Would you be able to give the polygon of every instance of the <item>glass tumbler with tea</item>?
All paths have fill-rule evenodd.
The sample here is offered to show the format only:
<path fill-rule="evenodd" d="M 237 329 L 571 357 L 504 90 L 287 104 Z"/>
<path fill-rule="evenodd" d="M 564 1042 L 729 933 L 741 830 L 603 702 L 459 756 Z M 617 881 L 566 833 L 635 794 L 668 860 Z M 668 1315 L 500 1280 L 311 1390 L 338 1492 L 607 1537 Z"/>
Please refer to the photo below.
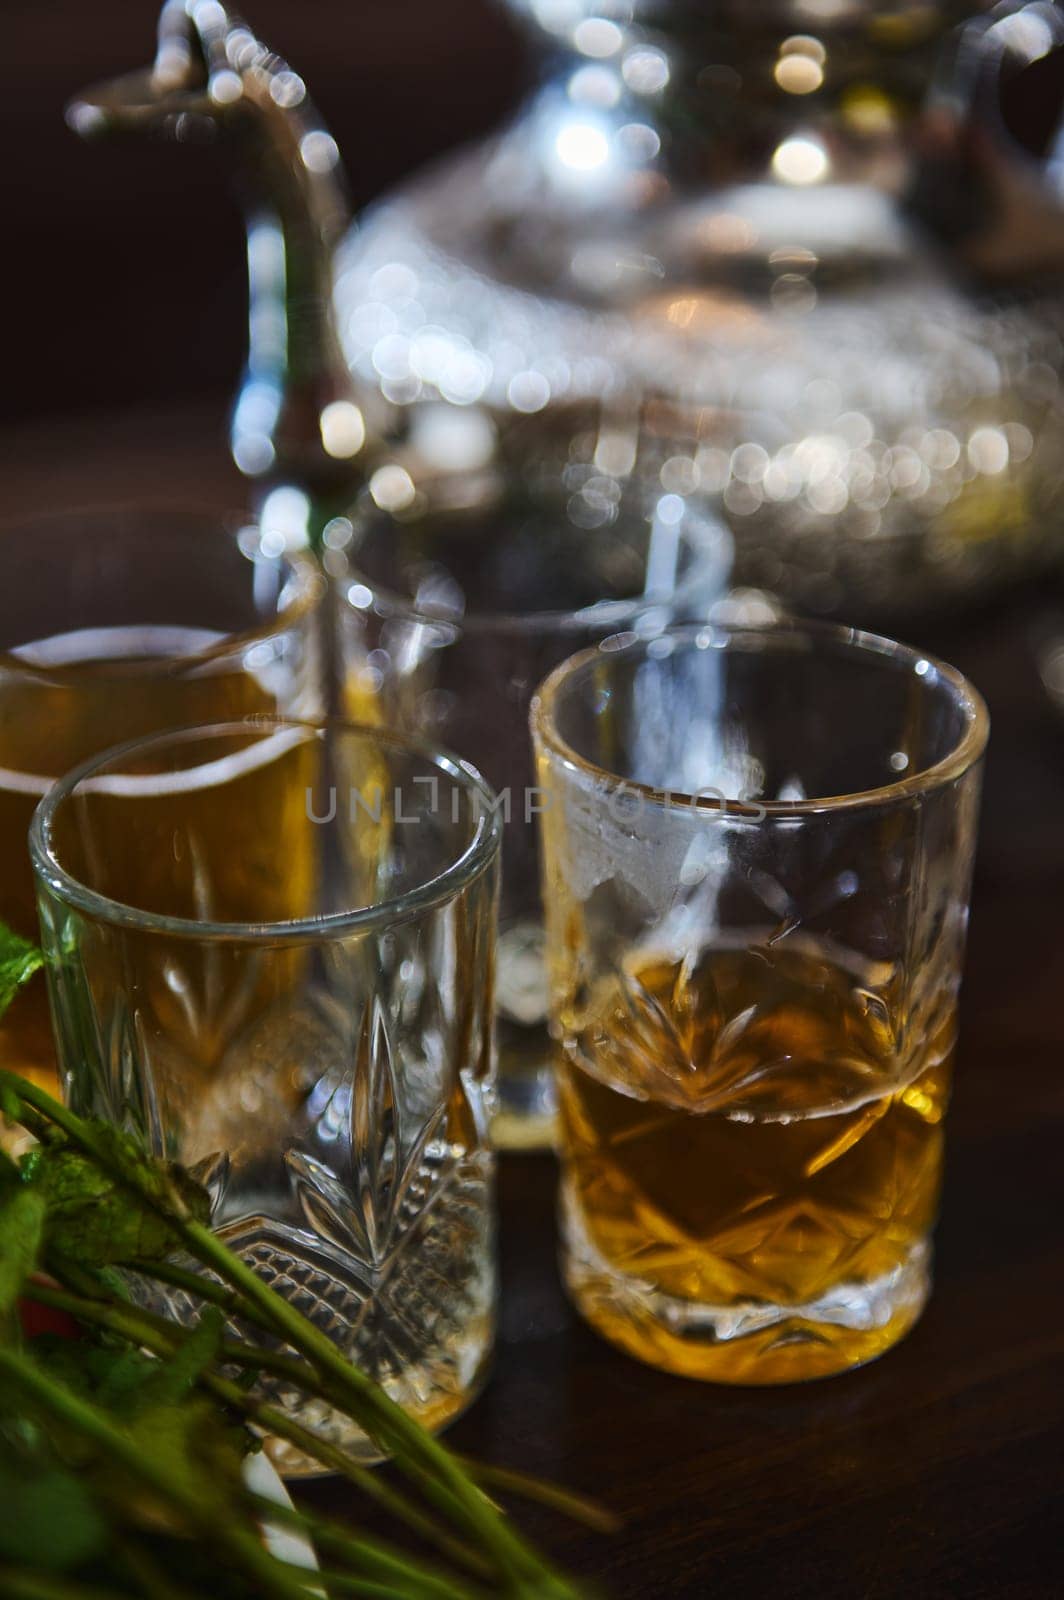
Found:
<path fill-rule="evenodd" d="M 496 995 L 499 1056 L 499 1108 L 493 1124 L 496 1144 L 516 1149 L 550 1142 L 555 1104 L 546 1019 L 547 1000 L 535 817 L 542 803 L 534 774 L 527 719 L 532 690 L 548 671 L 574 651 L 624 628 L 654 635 L 675 619 L 705 618 L 728 585 L 732 547 L 729 533 L 707 507 L 668 493 L 645 499 L 634 491 L 596 506 L 574 495 L 572 504 L 531 497 L 487 509 L 465 507 L 387 514 L 369 505 L 350 521 L 339 519 L 326 531 L 326 562 L 336 578 L 344 713 L 360 721 L 395 725 L 458 752 L 481 769 L 496 792 L 505 827 Z"/>
<path fill-rule="evenodd" d="M 900 645 L 849 630 L 813 624 L 755 629 L 681 628 L 650 641 L 621 637 L 564 663 L 543 685 L 531 712 L 540 782 L 552 1022 L 559 1062 L 564 1272 L 575 1303 L 597 1330 L 630 1353 L 673 1372 L 729 1383 L 774 1383 L 838 1372 L 882 1354 L 913 1326 L 931 1290 L 931 1233 L 937 1209 L 987 716 L 980 697 L 954 669 Z"/>
<path fill-rule="evenodd" d="M 34 886 L 26 839 L 34 808 L 53 782 L 89 756 L 132 737 L 172 727 L 261 713 L 312 716 L 324 710 L 319 633 L 323 584 L 310 557 L 284 553 L 280 539 L 253 526 L 238 526 L 205 509 L 124 509 L 62 512 L 4 529 L 5 583 L 0 594 L 0 918 L 25 937 L 37 938 Z M 54 1052 L 43 988 L 31 984 L 0 1021 L 0 1055 L 7 1066 L 54 1083 Z"/>
<path fill-rule="evenodd" d="M 453 1418 L 474 1395 L 486 1369 L 494 1327 L 493 1165 L 486 1134 L 493 1075 L 492 996 L 499 819 L 474 770 L 386 733 L 335 724 L 254 719 L 153 736 L 92 760 L 55 786 L 36 813 L 30 840 L 64 1097 L 75 1110 L 126 1128 L 150 1151 L 183 1161 L 208 1188 L 216 1232 L 412 1414 L 432 1428 Z M 370 1457 L 371 1445 L 326 1405 L 308 1401 L 296 1420 Z M 147 1301 L 190 1321 L 202 1304 L 194 1294 L 140 1286 Z M 306 1458 L 278 1443 L 274 1459 L 290 1474 L 307 1469 Z M 283 1380 L 261 1379 L 262 1392 L 285 1408 L 290 1402 Z"/>

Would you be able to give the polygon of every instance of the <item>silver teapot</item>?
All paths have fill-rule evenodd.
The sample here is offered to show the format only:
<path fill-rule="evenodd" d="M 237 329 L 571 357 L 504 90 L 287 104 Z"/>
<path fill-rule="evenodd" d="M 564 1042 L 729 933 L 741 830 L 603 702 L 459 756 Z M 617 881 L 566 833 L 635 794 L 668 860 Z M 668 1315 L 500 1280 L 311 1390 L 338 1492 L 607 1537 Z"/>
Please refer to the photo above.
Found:
<path fill-rule="evenodd" d="M 633 477 L 651 494 L 719 496 L 736 536 L 738 582 L 767 588 L 808 610 L 901 610 L 968 596 L 1053 559 L 1060 543 L 1059 495 L 1064 474 L 1064 231 L 1058 146 L 1064 13 L 1048 0 L 990 6 L 965 23 L 972 0 L 765 0 L 509 0 L 552 44 L 544 80 L 501 134 L 440 160 L 351 224 L 337 146 L 316 115 L 303 80 L 219 0 L 167 0 L 151 68 L 84 92 L 68 111 L 78 133 L 151 127 L 179 140 L 215 136 L 233 151 L 247 205 L 250 308 L 249 363 L 233 410 L 232 449 L 242 470 L 265 483 L 301 484 L 322 521 L 359 485 L 384 509 L 406 515 L 514 494 L 556 494 L 579 527 L 608 525 Z"/>

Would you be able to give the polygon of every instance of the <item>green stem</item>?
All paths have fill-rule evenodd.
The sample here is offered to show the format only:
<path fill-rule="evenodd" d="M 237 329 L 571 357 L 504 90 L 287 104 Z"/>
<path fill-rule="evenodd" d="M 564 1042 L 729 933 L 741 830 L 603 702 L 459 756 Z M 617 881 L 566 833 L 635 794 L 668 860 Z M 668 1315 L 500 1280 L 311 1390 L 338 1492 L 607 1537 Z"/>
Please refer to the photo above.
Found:
<path fill-rule="evenodd" d="M 385 1510 L 456 1563 L 473 1573 L 491 1576 L 490 1566 L 464 1543 L 447 1533 L 441 1525 L 389 1486 L 359 1467 L 340 1449 L 290 1421 L 281 1411 L 267 1405 L 255 1403 L 237 1386 L 205 1373 L 203 1384 L 226 1404 L 243 1409 L 247 1418 L 264 1431 L 282 1438 L 318 1461 L 320 1465 L 353 1483 Z"/>
<path fill-rule="evenodd" d="M 539 1597 L 572 1595 L 573 1591 L 540 1560 L 520 1536 L 507 1526 L 494 1506 L 437 1441 L 410 1418 L 384 1391 L 344 1359 L 329 1339 L 271 1289 L 239 1258 L 229 1251 L 205 1226 L 188 1217 L 179 1218 L 179 1230 L 192 1253 L 240 1290 L 273 1321 L 276 1331 L 300 1350 L 347 1393 L 353 1415 L 379 1446 L 395 1454 L 397 1465 L 423 1483 L 430 1494 L 440 1485 L 463 1515 L 468 1526 L 478 1534 L 504 1570 L 539 1582 Z"/>
<path fill-rule="evenodd" d="M 460 1516 L 505 1571 L 522 1583 L 534 1583 L 537 1600 L 570 1600 L 576 1591 L 536 1554 L 438 1441 L 405 1413 L 376 1383 L 347 1362 L 327 1336 L 267 1285 L 205 1226 L 192 1218 L 179 1194 L 172 1190 L 165 1204 L 137 1168 L 115 1163 L 98 1149 L 90 1127 L 36 1086 L 5 1072 L 0 1081 L 6 1081 L 20 1098 L 52 1119 L 81 1150 L 95 1158 L 173 1227 L 193 1256 L 213 1269 L 266 1317 L 276 1331 L 311 1361 L 347 1395 L 350 1413 L 382 1449 L 394 1454 L 399 1468 L 421 1483 L 426 1493 Z"/>
<path fill-rule="evenodd" d="M 168 1339 L 180 1338 L 183 1329 L 173 1321 L 129 1302 L 117 1303 L 95 1299 L 83 1291 L 71 1293 L 45 1284 L 27 1284 L 27 1297 L 114 1332 L 135 1342 L 149 1332 Z M 319 1383 L 314 1368 L 299 1359 L 236 1341 L 223 1340 L 219 1347 L 219 1359 L 226 1363 L 271 1373 L 295 1384 L 314 1397 L 335 1405 L 336 1393 Z M 60 1260 L 49 1260 L 48 1267 L 53 1276 L 65 1280 L 68 1275 L 67 1262 Z"/>
<path fill-rule="evenodd" d="M 6 1103 L 3 1109 L 5 1114 L 9 1114 L 41 1143 L 46 1144 L 56 1139 L 57 1135 L 55 1128 L 48 1118 L 27 1107 L 18 1091 L 18 1087 L 22 1085 L 22 1080 L 5 1073 L 5 1089 L 9 1090 L 5 1095 L 5 1103 L 10 1099 L 10 1089 L 13 1084 L 19 1100 L 17 1113 L 8 1113 Z"/>
<path fill-rule="evenodd" d="M 210 1514 L 193 1494 L 156 1459 L 144 1452 L 108 1419 L 107 1415 L 58 1384 L 19 1352 L 0 1348 L 0 1373 L 6 1373 L 49 1415 L 91 1441 L 102 1452 L 176 1508 L 199 1533 L 213 1539 L 226 1554 L 259 1588 L 262 1594 L 278 1600 L 307 1600 L 307 1587 L 290 1580 L 253 1534 Z"/>
<path fill-rule="evenodd" d="M 349 1574 L 327 1572 L 320 1575 L 322 1584 L 330 1594 L 347 1594 L 364 1597 L 368 1600 L 409 1600 L 408 1591 L 397 1589 L 391 1585 L 368 1578 L 357 1577 Z"/>
<path fill-rule="evenodd" d="M 32 1301 L 66 1313 L 84 1322 L 120 1336 L 135 1346 L 144 1345 L 152 1348 L 152 1341 L 159 1342 L 164 1334 L 168 1337 L 164 1350 L 160 1348 L 156 1353 L 172 1355 L 178 1347 L 174 1337 L 180 1332 L 175 1325 L 131 1305 L 101 1301 L 48 1284 L 30 1281 L 24 1286 L 23 1297 Z"/>
<path fill-rule="evenodd" d="M 597 1532 L 608 1534 L 617 1533 L 623 1524 L 617 1515 L 589 1497 L 560 1487 L 523 1472 L 475 1461 L 459 1456 L 458 1459 L 474 1479 L 484 1487 L 498 1490 L 551 1508 Z"/>
<path fill-rule="evenodd" d="M 404 1582 L 407 1586 L 403 1592 L 412 1600 L 487 1600 L 482 1590 L 471 1590 L 466 1584 L 437 1573 L 404 1557 L 397 1557 L 382 1543 L 367 1536 L 359 1538 L 356 1560 L 364 1575 L 386 1582 Z M 352 1559 L 347 1536 L 341 1533 L 328 1521 L 306 1511 L 283 1506 L 253 1495 L 250 1500 L 263 1518 L 298 1531 L 310 1537 L 318 1549 Z"/>
<path fill-rule="evenodd" d="M 237 1384 L 207 1370 L 196 1381 L 224 1404 L 237 1410 L 264 1432 L 280 1437 L 352 1483 L 386 1511 L 468 1570 L 484 1575 L 488 1568 L 480 1557 L 383 1480 L 353 1460 L 343 1450 L 291 1420 L 284 1412 L 256 1399 Z M 115 1335 L 164 1359 L 175 1354 L 182 1342 L 176 1325 L 131 1305 L 113 1306 L 79 1296 L 49 1285 L 28 1283 L 24 1296 Z M 224 1341 L 220 1349 L 220 1360 L 254 1368 L 260 1366 L 258 1352 Z M 280 1370 L 288 1377 L 299 1364 L 284 1360 Z"/>
<path fill-rule="evenodd" d="M 192 1296 L 197 1296 L 221 1309 L 228 1317 L 239 1317 L 265 1331 L 273 1333 L 273 1325 L 230 1288 L 198 1273 L 182 1268 L 170 1261 L 132 1262 L 131 1270 L 157 1281 L 180 1289 Z"/>

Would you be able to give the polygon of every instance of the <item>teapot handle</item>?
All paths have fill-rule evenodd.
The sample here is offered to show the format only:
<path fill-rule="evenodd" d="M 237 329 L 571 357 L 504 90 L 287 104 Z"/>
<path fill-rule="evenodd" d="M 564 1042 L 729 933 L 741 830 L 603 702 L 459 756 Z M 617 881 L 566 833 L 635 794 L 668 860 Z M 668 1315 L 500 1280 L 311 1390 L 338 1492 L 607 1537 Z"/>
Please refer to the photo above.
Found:
<path fill-rule="evenodd" d="M 1058 278 L 1064 269 L 1064 7 L 1051 0 L 1004 0 L 957 30 L 929 98 L 921 138 L 921 168 L 914 208 L 953 247 L 967 267 L 991 279 Z M 1017 113 L 1028 126 L 1028 137 L 1021 137 Z"/>
<path fill-rule="evenodd" d="M 247 365 L 232 413 L 231 442 L 235 462 L 248 476 L 299 482 L 315 492 L 332 492 L 350 478 L 366 439 L 365 417 L 341 351 L 332 304 L 332 251 L 351 220 L 338 148 L 319 120 L 302 79 L 219 0 L 166 0 L 159 17 L 157 49 L 152 67 L 86 88 L 67 106 L 67 123 L 83 138 L 119 131 L 154 132 L 179 141 L 222 136 L 233 143 L 248 232 L 249 328 Z"/>

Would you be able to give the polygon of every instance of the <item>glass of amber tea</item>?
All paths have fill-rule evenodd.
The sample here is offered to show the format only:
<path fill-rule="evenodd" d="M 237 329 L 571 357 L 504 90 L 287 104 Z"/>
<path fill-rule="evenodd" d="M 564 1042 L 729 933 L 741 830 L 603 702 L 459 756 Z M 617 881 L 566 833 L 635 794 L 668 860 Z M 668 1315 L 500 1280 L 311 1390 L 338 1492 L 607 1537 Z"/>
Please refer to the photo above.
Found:
<path fill-rule="evenodd" d="M 654 634 L 671 622 L 706 618 L 728 585 L 732 553 L 730 534 L 711 510 L 673 494 L 636 495 L 600 478 L 615 494 L 528 497 L 506 506 L 410 509 L 400 517 L 368 504 L 350 521 L 339 519 L 326 530 L 326 562 L 335 577 L 344 712 L 355 719 L 399 727 L 458 752 L 483 772 L 498 796 L 504 832 L 496 1002 L 499 1057 L 499 1104 L 493 1135 L 499 1147 L 524 1148 L 551 1143 L 555 1107 L 535 819 L 541 800 L 534 777 L 527 715 L 533 690 L 549 670 L 574 652 L 626 628 Z"/>
<path fill-rule="evenodd" d="M 37 937 L 33 878 L 25 839 L 34 809 L 53 781 L 93 754 L 134 736 L 172 727 L 261 713 L 315 715 L 323 709 L 318 633 L 322 582 L 310 557 L 285 553 L 279 539 L 254 527 L 228 523 L 209 510 L 129 509 L 62 513 L 7 527 L 2 534 L 6 579 L 0 595 L 0 918 L 25 937 Z M 54 1052 L 43 989 L 31 984 L 0 1021 L 0 1056 L 6 1065 L 47 1082 L 54 1077 Z"/>
<path fill-rule="evenodd" d="M 775 1383 L 834 1373 L 876 1357 L 908 1332 L 927 1301 L 981 775 L 989 719 L 981 699 L 956 671 L 911 649 L 847 629 L 813 624 L 750 629 L 682 628 L 650 641 L 623 636 L 570 659 L 545 681 L 531 712 L 539 770 L 552 1018 L 560 1073 L 563 1257 L 570 1295 L 591 1325 L 628 1352 L 673 1372 L 728 1383 Z"/>
<path fill-rule="evenodd" d="M 185 1162 L 207 1187 L 218 1234 L 427 1427 L 441 1426 L 469 1403 L 484 1373 L 494 1327 L 493 1165 L 486 1132 L 493 1077 L 492 994 L 499 824 L 490 795 L 473 769 L 380 730 L 262 718 L 158 735 L 90 761 L 52 789 L 37 812 L 30 837 L 64 1097 L 75 1110 L 125 1128 L 150 1150 Z M 313 1402 L 299 1420 L 370 1457 L 373 1447 L 329 1407 Z M 201 1308 L 196 1296 L 174 1289 L 161 1308 L 188 1320 Z M 278 1444 L 275 1458 L 291 1473 L 305 1469 L 306 1459 Z M 263 1378 L 263 1394 L 287 1408 L 286 1385 Z"/>

